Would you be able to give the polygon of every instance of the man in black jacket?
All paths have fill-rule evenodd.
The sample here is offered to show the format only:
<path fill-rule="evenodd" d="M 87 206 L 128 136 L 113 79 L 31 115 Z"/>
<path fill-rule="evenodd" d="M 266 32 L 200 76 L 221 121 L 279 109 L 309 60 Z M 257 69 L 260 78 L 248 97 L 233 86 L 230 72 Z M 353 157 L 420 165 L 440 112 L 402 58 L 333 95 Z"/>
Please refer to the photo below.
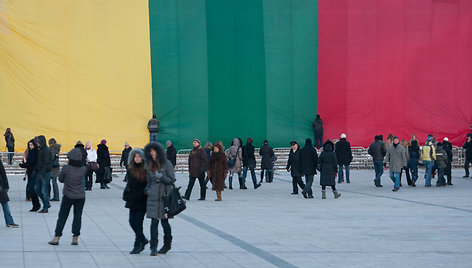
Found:
<path fill-rule="evenodd" d="M 442 146 L 445 152 L 447 153 L 447 157 L 448 161 L 447 162 L 447 166 L 445 170 L 445 174 L 447 177 L 447 184 L 449 185 L 453 185 L 452 182 L 452 161 L 453 157 L 452 152 L 452 145 L 447 137 L 445 137 L 443 141 Z"/>
<path fill-rule="evenodd" d="M 172 164 L 175 169 L 176 163 L 176 153 L 177 155 L 176 149 L 170 140 L 169 139 L 166 143 L 167 148 L 166 152 L 166 156 L 168 160 L 169 160 Z"/>
<path fill-rule="evenodd" d="M 261 186 L 261 183 L 257 183 L 257 180 L 255 172 L 256 162 L 255 156 L 254 154 L 255 150 L 252 144 L 253 140 L 251 137 L 247 139 L 247 143 L 246 145 L 242 147 L 243 168 L 243 172 L 242 179 L 243 185 L 245 185 L 245 181 L 247 174 L 247 170 L 249 169 L 251 173 L 252 181 L 253 181 L 254 189 L 256 189 Z"/>
<path fill-rule="evenodd" d="M 44 207 L 38 213 L 47 213 L 50 206 L 49 199 L 50 172 L 52 168 L 52 156 L 49 149 L 47 145 L 45 136 L 41 135 L 35 138 L 35 142 L 39 148 L 37 163 L 35 167 L 36 172 L 35 183 L 35 190 L 38 195 L 42 201 Z"/>
<path fill-rule="evenodd" d="M 261 147 L 259 151 L 259 155 L 261 156 L 261 174 L 260 183 L 264 182 L 263 181 L 264 175 L 264 170 L 266 173 L 266 182 L 271 183 L 273 180 L 273 171 L 274 161 L 275 155 L 272 147 L 268 145 L 268 141 L 264 140 L 263 146 Z"/>
<path fill-rule="evenodd" d="M 351 149 L 350 143 L 346 141 L 346 134 L 342 133 L 344 134 L 341 134 L 340 141 L 335 144 L 335 151 L 339 168 L 338 177 L 338 183 L 341 183 L 343 180 L 343 166 L 345 167 L 346 171 L 346 182 L 350 184 L 349 170 L 349 166 L 353 159 Z"/>
<path fill-rule="evenodd" d="M 291 141 L 290 144 L 292 149 L 290 150 L 289 157 L 286 168 L 288 172 L 291 172 L 292 180 L 292 186 L 293 188 L 292 195 L 297 195 L 298 193 L 298 187 L 299 185 L 302 190 L 305 189 L 305 185 L 302 180 L 303 173 L 301 167 L 300 150 L 297 142 L 295 141 Z"/>
<path fill-rule="evenodd" d="M 316 174 L 316 170 L 318 163 L 318 157 L 316 148 L 313 148 L 312 142 L 310 138 L 307 138 L 304 147 L 300 151 L 300 156 L 302 172 L 305 177 L 306 181 L 306 185 L 302 192 L 303 196 L 306 198 L 313 198 L 312 186 L 314 179 L 314 175 Z"/>
<path fill-rule="evenodd" d="M 375 177 L 374 182 L 376 187 L 383 187 L 381 184 L 381 177 L 383 173 L 383 164 L 384 158 L 386 154 L 386 149 L 385 145 L 382 140 L 382 138 L 380 135 L 376 136 L 375 137 L 375 141 L 369 146 L 368 153 L 373 157 L 373 161 L 375 172 Z"/>
<path fill-rule="evenodd" d="M 465 176 L 462 177 L 466 178 L 469 177 L 469 165 L 472 161 L 472 133 L 468 133 L 470 134 L 467 134 L 467 139 L 466 141 L 463 145 L 463 149 L 465 149 L 465 162 L 464 166 L 465 172 Z"/>

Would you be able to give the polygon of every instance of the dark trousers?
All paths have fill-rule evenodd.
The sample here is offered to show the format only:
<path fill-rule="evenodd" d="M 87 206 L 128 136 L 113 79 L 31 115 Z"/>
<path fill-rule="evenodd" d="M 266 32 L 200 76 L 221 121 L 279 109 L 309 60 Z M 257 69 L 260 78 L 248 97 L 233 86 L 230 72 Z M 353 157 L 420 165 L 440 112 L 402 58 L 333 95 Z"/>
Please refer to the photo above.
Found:
<path fill-rule="evenodd" d="M 472 158 L 470 157 L 466 157 L 465 160 L 464 166 L 465 172 L 465 176 L 467 176 L 468 178 L 469 174 L 469 164 L 472 163 Z"/>
<path fill-rule="evenodd" d="M 312 187 L 312 186 L 314 179 L 314 175 L 307 175 L 305 176 L 306 180 L 306 185 L 303 190 L 302 193 L 307 193 L 309 197 L 310 196 L 313 196 Z"/>
<path fill-rule="evenodd" d="M 447 184 L 451 185 L 452 183 L 452 165 L 450 161 L 449 161 L 445 170 L 445 174 L 447 177 Z"/>
<path fill-rule="evenodd" d="M 260 182 L 262 183 L 264 177 L 264 173 L 265 171 L 266 181 L 266 182 L 270 183 L 273 182 L 273 169 L 261 169 L 261 177 Z"/>
<path fill-rule="evenodd" d="M 405 171 L 407 182 L 408 185 L 411 186 L 412 182 L 410 175 L 409 169 L 408 167 L 405 169 L 402 168 L 400 174 L 400 183 L 401 185 L 401 180 L 403 171 Z"/>
<path fill-rule="evenodd" d="M 90 170 L 87 170 L 86 176 L 85 189 L 87 190 L 91 190 L 93 185 L 93 170 L 89 169 Z"/>
<path fill-rule="evenodd" d="M 326 185 L 322 185 L 322 190 L 326 190 Z M 335 186 L 331 186 L 332 190 L 335 191 L 336 191 L 336 187 Z"/>
<path fill-rule="evenodd" d="M 35 190 L 35 173 L 33 172 L 28 174 L 28 179 L 27 188 L 29 192 L 29 195 L 31 198 L 33 206 L 32 209 L 35 210 L 39 210 L 40 206 L 39 198 Z"/>
<path fill-rule="evenodd" d="M 158 240 L 158 231 L 159 219 L 151 219 L 151 225 L 150 230 L 151 238 L 150 243 L 153 244 L 157 244 Z M 163 219 L 159 221 L 161 221 L 161 225 L 163 229 L 164 235 L 164 240 L 171 240 L 172 238 L 171 231 L 171 227 L 169 223 L 168 219 Z"/>
<path fill-rule="evenodd" d="M 445 168 L 438 168 L 438 178 L 436 184 L 436 186 L 445 186 L 446 184 L 446 182 L 444 176 L 445 172 Z"/>
<path fill-rule="evenodd" d="M 383 160 L 373 160 L 374 167 L 375 171 L 375 177 L 374 181 L 376 185 L 381 185 L 381 177 L 383 173 Z"/>
<path fill-rule="evenodd" d="M 293 193 L 298 193 L 298 189 L 297 184 L 302 190 L 304 189 L 306 185 L 303 182 L 302 178 L 299 176 L 292 176 L 292 181 Z"/>
<path fill-rule="evenodd" d="M 314 135 L 314 146 L 317 148 L 319 148 L 323 146 L 323 131 L 319 132 L 315 132 Z"/>
<path fill-rule="evenodd" d="M 200 187 L 200 197 L 201 199 L 205 199 L 206 195 L 206 186 L 204 176 L 200 177 L 198 177 L 198 179 Z M 187 189 L 185 193 L 185 197 L 188 201 L 190 199 L 191 193 L 194 185 L 197 178 L 195 177 L 190 177 L 189 179 L 189 183 Z"/>
<path fill-rule="evenodd" d="M 135 240 L 134 245 L 135 247 L 140 246 L 140 244 L 145 242 L 147 240 L 146 239 L 143 232 L 143 225 L 144 217 L 146 213 L 146 210 L 140 210 L 130 209 L 129 212 L 129 223 L 135 234 Z"/>
<path fill-rule="evenodd" d="M 62 236 L 62 232 L 68 217 L 71 207 L 74 206 L 74 212 L 73 210 L 74 215 L 72 225 L 72 232 L 74 236 L 80 236 L 81 223 L 82 213 L 85 202 L 85 198 L 79 199 L 71 199 L 66 196 L 63 196 L 56 226 L 55 232 L 55 236 Z"/>
<path fill-rule="evenodd" d="M 12 164 L 14 153 L 14 148 L 15 147 L 11 146 L 6 147 L 8 148 L 8 161 L 11 166 Z"/>

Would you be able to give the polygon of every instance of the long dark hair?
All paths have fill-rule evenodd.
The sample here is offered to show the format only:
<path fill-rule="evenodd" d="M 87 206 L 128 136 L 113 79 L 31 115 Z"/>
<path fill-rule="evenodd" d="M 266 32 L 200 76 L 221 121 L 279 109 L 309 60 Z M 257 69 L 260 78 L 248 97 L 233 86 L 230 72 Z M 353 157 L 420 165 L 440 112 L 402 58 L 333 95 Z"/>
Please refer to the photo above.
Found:
<path fill-rule="evenodd" d="M 5 133 L 4 136 L 11 134 L 12 134 L 11 129 L 9 128 L 7 128 Z"/>
<path fill-rule="evenodd" d="M 143 161 L 140 163 L 139 164 L 134 161 L 134 159 L 131 162 L 129 169 L 129 170 L 133 177 L 135 177 L 138 181 L 142 182 L 146 181 L 146 171 L 144 167 L 144 159 L 142 155 Z M 133 159 L 134 157 L 134 155 L 133 154 Z"/>
<path fill-rule="evenodd" d="M 151 157 L 148 160 L 148 169 L 151 171 L 156 171 L 160 169 L 160 165 L 159 161 L 155 160 Z M 152 150 L 154 150 L 154 148 L 149 149 Z"/>

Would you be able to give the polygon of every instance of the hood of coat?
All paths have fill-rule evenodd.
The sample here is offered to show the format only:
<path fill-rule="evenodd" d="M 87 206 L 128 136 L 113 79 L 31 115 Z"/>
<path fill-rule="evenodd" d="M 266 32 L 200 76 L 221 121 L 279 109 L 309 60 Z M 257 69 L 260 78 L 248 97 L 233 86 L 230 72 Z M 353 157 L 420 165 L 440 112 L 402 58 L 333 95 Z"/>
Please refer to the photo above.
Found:
<path fill-rule="evenodd" d="M 72 149 L 70 152 L 69 151 L 67 155 L 69 160 L 81 160 L 82 156 L 82 153 L 80 149 L 76 148 Z"/>
<path fill-rule="evenodd" d="M 144 151 L 140 148 L 135 148 L 130 151 L 128 159 L 128 166 L 132 166 L 131 165 L 134 160 L 135 155 L 138 154 L 143 158 L 143 163 L 147 162 L 146 161 L 146 159 Z"/>
<path fill-rule="evenodd" d="M 49 147 L 52 149 L 54 149 L 58 151 L 59 152 L 61 148 L 62 145 L 60 144 L 55 143 L 55 144 L 50 145 Z"/>
<path fill-rule="evenodd" d="M 307 138 L 305 142 L 305 147 L 312 147 L 312 140 L 309 138 Z"/>
<path fill-rule="evenodd" d="M 232 146 L 236 146 L 239 147 L 241 146 L 240 140 L 238 138 L 234 138 L 232 142 Z"/>
<path fill-rule="evenodd" d="M 35 142 L 36 140 L 39 144 L 41 149 L 49 147 L 47 145 L 45 136 L 41 135 L 39 137 L 38 135 L 35 139 Z"/>
<path fill-rule="evenodd" d="M 333 152 L 334 144 L 332 141 L 328 140 L 323 146 L 323 151 L 326 152 Z"/>
<path fill-rule="evenodd" d="M 157 153 L 157 159 L 159 163 L 161 166 L 165 164 L 167 160 L 166 155 L 166 154 L 163 148 L 159 143 L 155 142 L 151 142 L 147 144 L 144 149 L 144 154 L 146 159 L 150 159 L 152 158 L 150 153 L 151 149 L 154 149 Z"/>
<path fill-rule="evenodd" d="M 97 148 L 103 150 L 108 150 L 108 147 L 104 144 L 99 144 L 98 143 Z"/>

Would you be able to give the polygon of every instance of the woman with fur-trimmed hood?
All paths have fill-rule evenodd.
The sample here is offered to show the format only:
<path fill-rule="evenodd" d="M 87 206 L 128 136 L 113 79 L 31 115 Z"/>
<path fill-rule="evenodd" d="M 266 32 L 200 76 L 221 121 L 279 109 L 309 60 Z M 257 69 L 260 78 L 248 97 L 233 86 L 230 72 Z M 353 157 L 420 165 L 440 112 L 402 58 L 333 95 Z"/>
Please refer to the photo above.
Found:
<path fill-rule="evenodd" d="M 155 142 L 151 142 L 146 145 L 144 150 L 146 162 L 146 170 L 147 184 L 145 193 L 147 194 L 147 204 L 146 209 L 147 217 L 151 219 L 151 238 L 150 242 L 151 246 L 151 256 L 154 256 L 158 254 L 166 254 L 171 248 L 172 237 L 170 225 L 168 221 L 169 217 L 164 210 L 164 202 L 162 197 L 170 194 L 173 188 L 173 185 L 176 180 L 172 163 L 166 158 L 166 154 L 162 146 Z M 157 253 L 158 235 L 158 229 L 159 219 L 164 231 L 164 245 Z"/>
<path fill-rule="evenodd" d="M 224 152 L 223 148 L 219 144 L 215 144 L 212 148 L 212 154 L 211 154 L 208 166 L 208 171 L 207 169 L 208 176 L 211 180 L 213 185 L 212 190 L 216 191 L 217 195 L 217 199 L 214 201 L 222 201 L 221 197 L 221 193 L 224 189 L 225 185 L 225 179 L 227 175 L 228 171 L 227 159 Z"/>

